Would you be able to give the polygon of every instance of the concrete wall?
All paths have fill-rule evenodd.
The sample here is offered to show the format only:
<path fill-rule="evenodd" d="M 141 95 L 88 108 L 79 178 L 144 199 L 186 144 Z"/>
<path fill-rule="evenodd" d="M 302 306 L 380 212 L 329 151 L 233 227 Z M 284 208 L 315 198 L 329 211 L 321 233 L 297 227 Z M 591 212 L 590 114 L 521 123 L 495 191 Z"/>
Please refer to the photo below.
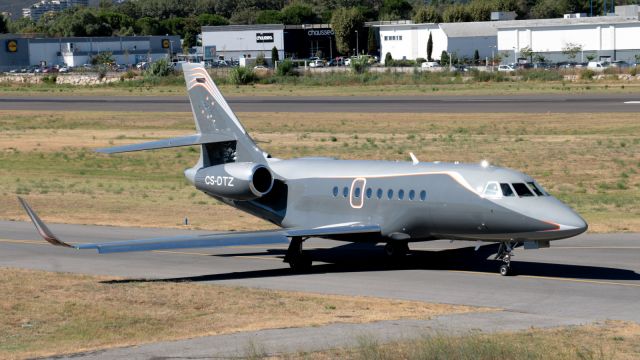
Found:
<path fill-rule="evenodd" d="M 390 53 L 395 60 L 402 59 L 414 60 L 418 58 L 427 58 L 427 46 L 429 34 L 432 34 L 433 46 L 432 58 L 439 59 L 443 50 L 447 50 L 449 40 L 444 32 L 436 24 L 419 24 L 415 25 L 388 25 L 380 26 L 380 37 L 381 59 L 383 63 L 387 53 Z"/>

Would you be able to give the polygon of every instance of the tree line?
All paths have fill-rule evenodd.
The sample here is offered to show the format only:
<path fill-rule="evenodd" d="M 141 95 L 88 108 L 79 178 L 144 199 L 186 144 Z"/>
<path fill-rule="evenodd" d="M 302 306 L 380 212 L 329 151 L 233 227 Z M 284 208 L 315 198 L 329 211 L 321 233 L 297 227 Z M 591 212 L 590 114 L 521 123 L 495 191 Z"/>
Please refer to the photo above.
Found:
<path fill-rule="evenodd" d="M 514 11 L 519 19 L 560 17 L 565 13 L 591 13 L 592 7 L 594 15 L 603 14 L 606 6 L 611 11 L 611 0 L 411 0 L 188 0 L 130 0 L 116 4 L 109 0 L 102 0 L 97 8 L 76 7 L 62 12 L 44 14 L 37 23 L 25 18 L 15 20 L 0 18 L 0 31 L 20 34 L 33 33 L 54 37 L 63 36 L 111 36 L 176 34 L 183 38 L 185 47 L 194 46 L 201 26 L 237 24 L 291 24 L 330 23 L 335 31 L 338 50 L 345 53 L 353 47 L 355 29 L 361 29 L 366 21 L 389 21 L 410 19 L 417 23 L 430 22 L 449 22 L 488 21 L 492 11 Z M 616 5 L 637 4 L 640 0 L 615 0 Z M 376 41 L 369 34 L 368 42 Z"/>

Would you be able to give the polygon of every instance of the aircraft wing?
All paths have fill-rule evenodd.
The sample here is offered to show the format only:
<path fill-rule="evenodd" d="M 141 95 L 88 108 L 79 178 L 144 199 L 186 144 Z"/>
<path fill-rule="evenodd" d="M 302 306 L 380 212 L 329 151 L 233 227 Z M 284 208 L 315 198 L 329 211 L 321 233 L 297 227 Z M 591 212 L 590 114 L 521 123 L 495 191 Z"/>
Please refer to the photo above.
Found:
<path fill-rule="evenodd" d="M 54 245 L 78 249 L 96 249 L 100 254 L 107 253 L 178 249 L 215 247 L 266 244 L 288 243 L 290 237 L 304 237 L 355 234 L 379 234 L 381 230 L 378 225 L 367 225 L 355 223 L 347 224 L 338 224 L 308 229 L 296 228 L 246 232 L 235 232 L 179 236 L 94 243 L 70 244 L 61 240 L 49 230 L 47 226 L 31 208 L 25 200 L 17 197 L 31 219 L 40 235 L 48 242 Z"/>

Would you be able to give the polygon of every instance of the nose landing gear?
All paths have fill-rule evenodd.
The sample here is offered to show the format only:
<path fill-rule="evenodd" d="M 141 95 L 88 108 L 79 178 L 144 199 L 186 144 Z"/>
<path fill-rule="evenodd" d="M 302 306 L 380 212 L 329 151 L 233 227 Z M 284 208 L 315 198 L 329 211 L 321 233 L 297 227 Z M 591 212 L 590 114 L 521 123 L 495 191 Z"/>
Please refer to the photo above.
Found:
<path fill-rule="evenodd" d="M 501 242 L 499 247 L 498 252 L 495 257 L 496 260 L 502 260 L 503 264 L 500 267 L 499 271 L 500 275 L 505 276 L 513 275 L 513 271 L 511 267 L 511 257 L 515 255 L 513 255 L 513 249 L 517 246 L 517 242 L 508 241 L 510 242 Z"/>

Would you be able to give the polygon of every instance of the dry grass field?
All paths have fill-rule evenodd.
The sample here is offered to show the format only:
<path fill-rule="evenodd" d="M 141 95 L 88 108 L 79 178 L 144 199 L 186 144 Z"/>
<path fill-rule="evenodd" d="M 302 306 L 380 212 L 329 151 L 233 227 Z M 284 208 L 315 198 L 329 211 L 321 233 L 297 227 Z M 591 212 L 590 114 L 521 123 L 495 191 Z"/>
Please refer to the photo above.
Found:
<path fill-rule="evenodd" d="M 0 286 L 3 295 L 0 299 L 0 359 L 17 359 L 85 351 L 94 349 L 254 330 L 293 327 L 318 326 L 333 323 L 359 323 L 406 318 L 427 319 L 437 315 L 497 310 L 493 309 L 362 297 L 352 297 L 266 290 L 206 284 L 159 282 L 118 282 L 115 278 L 1 268 Z"/>
<path fill-rule="evenodd" d="M 553 194 L 577 209 L 590 222 L 590 232 L 640 231 L 640 122 L 634 113 L 608 114 L 381 114 L 239 113 L 239 117 L 260 145 L 276 157 L 333 156 L 345 159 L 373 159 L 408 160 L 408 152 L 412 151 L 423 161 L 451 161 L 478 162 L 485 158 L 492 163 L 517 169 L 532 175 Z M 2 111 L 0 117 L 0 218 L 27 220 L 14 197 L 24 195 L 45 220 L 53 222 L 139 226 L 177 227 L 187 216 L 195 228 L 218 230 L 240 230 L 270 228 L 268 224 L 218 203 L 192 188 L 183 178 L 182 171 L 196 161 L 198 154 L 195 148 L 181 148 L 110 156 L 93 153 L 91 148 L 147 141 L 194 132 L 190 113 L 64 112 Z"/>
<path fill-rule="evenodd" d="M 362 359 L 391 360 L 396 359 L 417 360 L 458 359 L 481 360 L 572 360 L 576 359 L 591 360 L 631 360 L 640 358 L 640 324 L 626 322 L 612 321 L 599 324 L 551 329 L 533 329 L 521 332 L 485 334 L 480 332 L 456 336 L 446 335 L 426 336 L 413 340 L 389 343 L 380 343 L 370 338 L 361 338 L 358 346 L 353 348 L 339 349 L 310 353 L 285 355 L 274 358 L 319 360 L 330 359 Z M 259 351 L 255 351 L 253 358 L 260 358 L 264 355 Z"/>

